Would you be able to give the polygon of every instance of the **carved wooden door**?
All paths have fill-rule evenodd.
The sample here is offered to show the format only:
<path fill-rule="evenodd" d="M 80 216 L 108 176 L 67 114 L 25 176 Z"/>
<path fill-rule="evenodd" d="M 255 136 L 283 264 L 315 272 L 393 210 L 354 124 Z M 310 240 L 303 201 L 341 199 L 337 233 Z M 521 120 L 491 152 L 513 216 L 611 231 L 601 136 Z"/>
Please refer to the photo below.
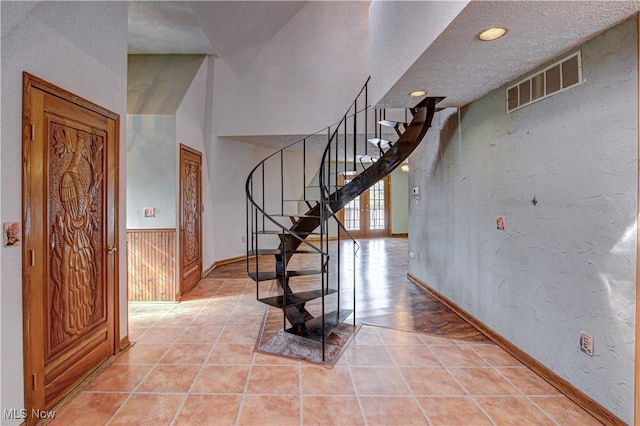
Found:
<path fill-rule="evenodd" d="M 119 116 L 35 77 L 24 74 L 23 190 L 23 215 L 25 243 L 23 247 L 23 297 L 25 372 L 25 404 L 30 417 L 33 410 L 50 408 L 64 397 L 76 385 L 116 351 L 118 339 L 116 250 L 117 246 L 117 165 Z M 29 425 L 38 419 L 27 418 Z"/>
<path fill-rule="evenodd" d="M 202 157 L 200 152 L 181 144 L 180 149 L 180 256 L 180 286 L 182 295 L 189 291 L 202 277 L 202 227 L 201 223 L 202 203 L 202 192 L 201 179 Z"/>

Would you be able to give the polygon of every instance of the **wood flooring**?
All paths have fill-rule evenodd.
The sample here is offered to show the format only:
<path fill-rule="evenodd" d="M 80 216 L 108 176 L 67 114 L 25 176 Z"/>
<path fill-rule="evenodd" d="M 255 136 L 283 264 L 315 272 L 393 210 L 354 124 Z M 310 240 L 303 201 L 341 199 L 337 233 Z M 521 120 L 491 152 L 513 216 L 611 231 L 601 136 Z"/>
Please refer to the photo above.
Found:
<path fill-rule="evenodd" d="M 341 275 L 345 283 L 342 292 L 350 295 L 349 286 L 355 268 L 356 284 L 356 321 L 400 330 L 412 331 L 473 342 L 483 342 L 487 340 L 482 334 L 420 287 L 413 283 L 407 278 L 408 264 L 408 240 L 404 238 L 372 238 L 358 240 L 359 247 L 354 266 L 352 257 L 343 255 L 353 249 L 353 243 L 345 241 L 338 242 L 334 241 L 329 243 L 332 260 L 337 258 L 338 243 L 342 252 Z M 206 278 L 235 278 L 246 277 L 246 262 L 243 261 L 215 268 Z M 295 255 L 290 262 L 290 268 L 310 268 L 317 267 L 318 257 L 314 255 Z M 260 271 L 274 270 L 273 256 L 264 256 L 259 259 Z M 337 265 L 333 261 L 332 268 L 337 269 Z M 310 278 L 305 277 L 308 285 Z M 253 267 L 256 260 L 252 260 Z"/>

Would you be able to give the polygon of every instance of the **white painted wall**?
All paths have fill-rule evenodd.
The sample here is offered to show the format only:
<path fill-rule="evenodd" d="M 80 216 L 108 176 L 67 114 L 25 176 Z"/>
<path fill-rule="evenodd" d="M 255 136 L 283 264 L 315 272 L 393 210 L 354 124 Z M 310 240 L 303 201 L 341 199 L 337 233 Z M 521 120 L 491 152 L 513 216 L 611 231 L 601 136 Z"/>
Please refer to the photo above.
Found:
<path fill-rule="evenodd" d="M 369 13 L 370 42 L 372 47 L 370 72 L 371 76 L 371 101 L 374 106 L 409 69 L 442 32 L 467 5 L 470 1 L 394 1 L 372 0 Z M 416 90 L 424 88 L 413 88 Z"/>
<path fill-rule="evenodd" d="M 416 258 L 409 261 L 409 271 L 628 423 L 633 421 L 636 257 L 638 98 L 638 59 L 637 22 L 634 18 L 582 45 L 584 84 L 507 115 L 504 86 L 467 106 L 458 114 L 444 111 L 436 115 L 434 126 L 411 158 L 412 169 L 409 186 L 419 186 L 420 195 L 410 201 L 409 245 Z M 578 340 L 581 329 L 594 335 L 595 356 L 591 358 L 578 350 Z M 506 214 L 506 231 L 496 230 L 496 216 Z"/>
<path fill-rule="evenodd" d="M 126 181 L 126 135 L 127 9 L 126 3 L 114 2 L 3 2 L 1 3 L 2 35 L 1 45 L 2 95 L 1 103 L 2 113 L 0 158 L 2 189 L 0 197 L 1 222 L 21 221 L 21 150 L 22 72 L 26 71 L 120 114 L 120 181 L 123 188 Z M 22 268 L 21 247 L 0 248 L 1 387 L 0 406 L 4 409 L 23 408 L 22 295 Z M 120 240 L 119 263 L 121 306 L 126 307 L 125 230 L 125 190 L 120 195 Z M 127 335 L 127 308 L 121 311 L 121 338 Z M 3 425 L 19 424 L 20 420 L 1 419 Z"/>
<path fill-rule="evenodd" d="M 129 114 L 127 118 L 127 229 L 143 229 L 176 228 L 177 220 L 177 175 L 175 171 L 179 156 L 176 150 L 176 118 L 172 115 L 137 115 Z M 147 207 L 155 208 L 155 217 L 144 217 L 143 211 Z"/>
<path fill-rule="evenodd" d="M 207 139 L 205 134 L 207 126 L 206 119 L 208 96 L 208 82 L 209 62 L 204 60 L 192 81 L 175 115 L 177 150 L 177 168 L 176 177 L 179 177 L 179 145 L 183 144 L 195 149 L 202 153 L 202 199 L 203 205 L 202 220 L 203 270 L 208 268 L 214 263 L 213 234 L 213 224 L 215 220 L 212 214 L 212 201 L 206 143 Z M 180 211 L 178 191 L 176 193 L 176 212 Z"/>
<path fill-rule="evenodd" d="M 216 113 L 216 127 L 218 136 L 298 134 L 306 135 L 317 131 L 340 119 L 364 84 L 369 72 L 368 1 L 324 2 L 309 2 L 270 40 L 233 55 L 225 56 L 216 60 L 215 86 L 215 104 L 221 106 Z"/>

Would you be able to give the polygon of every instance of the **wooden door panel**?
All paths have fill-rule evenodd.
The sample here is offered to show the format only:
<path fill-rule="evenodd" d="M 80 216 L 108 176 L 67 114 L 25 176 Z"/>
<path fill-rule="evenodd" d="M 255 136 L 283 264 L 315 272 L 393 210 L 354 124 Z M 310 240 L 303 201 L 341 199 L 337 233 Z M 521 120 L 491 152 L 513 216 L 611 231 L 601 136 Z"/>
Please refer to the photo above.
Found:
<path fill-rule="evenodd" d="M 201 221 L 202 203 L 201 174 L 202 160 L 201 153 L 181 144 L 180 155 L 180 247 L 181 294 L 185 294 L 201 279 L 202 271 L 202 234 Z"/>
<path fill-rule="evenodd" d="M 117 244 L 116 219 L 118 116 L 25 73 L 25 86 L 24 185 L 25 226 L 24 270 L 25 398 L 27 409 L 49 409 L 66 395 L 71 389 L 116 351 L 117 344 L 117 279 L 115 255 Z"/>

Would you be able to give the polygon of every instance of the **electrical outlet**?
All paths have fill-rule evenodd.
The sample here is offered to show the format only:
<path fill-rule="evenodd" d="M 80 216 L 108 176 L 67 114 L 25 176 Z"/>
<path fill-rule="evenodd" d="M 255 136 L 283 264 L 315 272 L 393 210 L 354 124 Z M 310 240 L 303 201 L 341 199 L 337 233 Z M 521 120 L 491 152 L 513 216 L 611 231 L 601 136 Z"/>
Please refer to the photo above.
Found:
<path fill-rule="evenodd" d="M 246 243 L 246 236 L 242 235 L 244 236 L 241 236 L 241 241 L 242 243 Z"/>
<path fill-rule="evenodd" d="M 580 348 L 580 350 L 584 352 L 588 355 L 593 357 L 593 338 L 590 334 L 583 331 L 581 331 L 580 336 L 579 344 Z"/>

